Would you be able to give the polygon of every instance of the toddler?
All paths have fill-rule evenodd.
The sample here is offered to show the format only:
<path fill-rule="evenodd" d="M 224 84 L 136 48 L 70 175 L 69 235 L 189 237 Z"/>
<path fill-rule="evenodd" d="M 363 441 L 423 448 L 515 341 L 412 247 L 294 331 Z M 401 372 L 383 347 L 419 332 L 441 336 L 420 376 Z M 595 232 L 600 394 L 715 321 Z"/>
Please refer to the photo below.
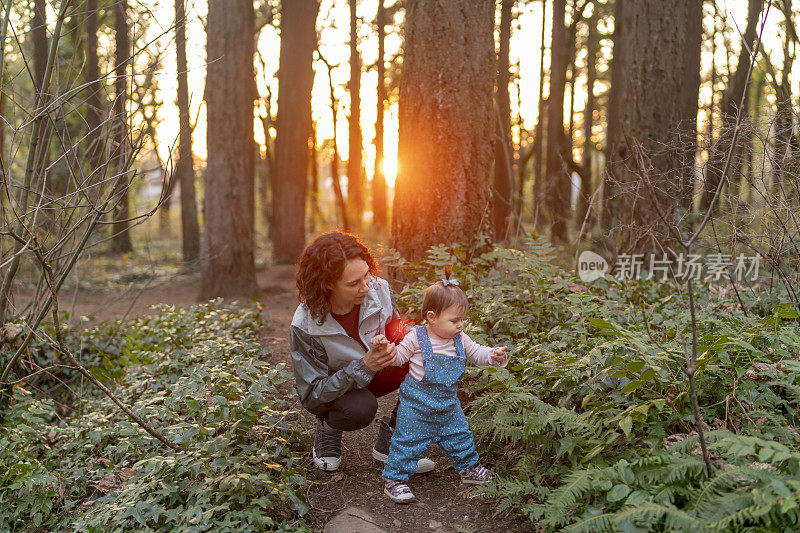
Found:
<path fill-rule="evenodd" d="M 409 372 L 400 388 L 396 428 L 392 436 L 389 453 L 383 472 L 386 494 L 396 503 L 408 503 L 414 501 L 413 494 L 405 482 L 417 469 L 417 461 L 435 441 L 451 459 L 463 483 L 484 484 L 492 477 L 489 470 L 480 465 L 473 438 L 457 396 L 457 387 L 464 371 L 467 359 L 478 365 L 506 366 L 507 362 L 506 347 L 487 347 L 474 342 L 463 331 L 463 322 L 468 310 L 468 299 L 446 269 L 444 279 L 427 288 L 422 302 L 422 315 L 428 325 L 414 327 L 397 346 L 395 367 L 409 361 Z M 389 343 L 382 334 L 371 339 L 373 344 Z"/>

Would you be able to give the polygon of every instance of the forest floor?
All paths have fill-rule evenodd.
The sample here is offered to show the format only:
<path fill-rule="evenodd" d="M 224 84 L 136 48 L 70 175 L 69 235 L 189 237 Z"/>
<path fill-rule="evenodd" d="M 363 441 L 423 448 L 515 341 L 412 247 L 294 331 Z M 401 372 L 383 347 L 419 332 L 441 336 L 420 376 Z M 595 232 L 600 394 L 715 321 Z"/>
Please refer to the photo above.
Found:
<path fill-rule="evenodd" d="M 309 449 L 307 455 L 308 486 L 307 497 L 311 509 L 305 518 L 312 528 L 330 533 L 341 532 L 464 532 L 493 531 L 497 533 L 532 531 L 531 523 L 512 516 L 494 517 L 492 502 L 472 496 L 464 490 L 448 459 L 438 447 L 432 447 L 426 456 L 436 462 L 436 471 L 412 479 L 409 484 L 417 498 L 417 502 L 409 505 L 393 504 L 383 493 L 381 477 L 382 464 L 372 458 L 371 452 L 378 430 L 377 422 L 364 430 L 344 433 L 342 466 L 337 472 L 322 472 L 314 469 Z M 73 321 L 83 316 L 83 326 L 102 321 L 113 321 L 123 317 L 145 316 L 151 313 L 150 307 L 157 304 L 188 306 L 198 302 L 199 280 L 196 276 L 177 276 L 173 279 L 150 284 L 138 290 L 89 290 L 65 291 L 61 299 L 61 309 L 72 310 Z M 275 266 L 260 270 L 257 276 L 260 292 L 259 300 L 269 320 L 259 337 L 270 349 L 272 362 L 291 364 L 288 335 L 290 321 L 297 305 L 293 266 Z M 390 413 L 397 397 L 397 392 L 380 399 L 377 418 Z M 313 436 L 315 418 L 303 411 L 304 430 Z M 287 387 L 286 394 L 299 404 L 294 391 Z"/>

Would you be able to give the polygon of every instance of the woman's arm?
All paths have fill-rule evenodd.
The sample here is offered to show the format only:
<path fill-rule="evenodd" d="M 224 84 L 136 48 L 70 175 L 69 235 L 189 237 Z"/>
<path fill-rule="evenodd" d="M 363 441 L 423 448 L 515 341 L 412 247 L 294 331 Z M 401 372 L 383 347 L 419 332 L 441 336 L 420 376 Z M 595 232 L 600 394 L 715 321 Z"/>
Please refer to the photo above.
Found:
<path fill-rule="evenodd" d="M 376 373 L 369 369 L 363 359 L 351 361 L 348 365 L 336 372 L 329 375 L 327 360 L 327 355 L 321 345 L 311 336 L 299 328 L 292 326 L 290 332 L 290 350 L 293 364 L 295 388 L 305 409 L 315 414 L 322 414 L 325 410 L 324 404 L 334 400 L 354 388 L 362 388 L 368 386 Z"/>

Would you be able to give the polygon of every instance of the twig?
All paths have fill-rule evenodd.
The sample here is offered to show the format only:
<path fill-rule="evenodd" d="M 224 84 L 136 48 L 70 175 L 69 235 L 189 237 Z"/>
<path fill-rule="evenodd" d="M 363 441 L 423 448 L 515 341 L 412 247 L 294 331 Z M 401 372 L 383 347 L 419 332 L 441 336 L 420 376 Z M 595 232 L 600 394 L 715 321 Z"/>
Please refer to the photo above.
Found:
<path fill-rule="evenodd" d="M 177 452 L 184 452 L 183 448 L 172 442 L 151 426 L 114 395 L 112 391 L 101 382 L 76 359 L 64 342 L 61 330 L 61 326 L 58 316 L 58 309 L 57 288 L 53 281 L 53 272 L 43 255 L 39 246 L 35 246 L 33 250 L 41 266 L 44 277 L 51 292 L 53 326 L 55 331 L 56 347 L 59 353 L 66 357 L 79 372 L 98 388 L 131 419 L 151 435 L 168 447 Z"/>

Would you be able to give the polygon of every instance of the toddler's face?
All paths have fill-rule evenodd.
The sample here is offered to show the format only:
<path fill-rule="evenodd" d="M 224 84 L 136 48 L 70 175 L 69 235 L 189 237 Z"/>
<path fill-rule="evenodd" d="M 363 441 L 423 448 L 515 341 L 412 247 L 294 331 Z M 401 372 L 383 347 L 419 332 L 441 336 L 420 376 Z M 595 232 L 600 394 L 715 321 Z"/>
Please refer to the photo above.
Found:
<path fill-rule="evenodd" d="M 429 327 L 436 336 L 443 339 L 448 339 L 456 337 L 463 329 L 463 322 L 466 315 L 466 311 L 458 306 L 452 306 L 435 315 L 430 311 L 427 318 Z"/>

